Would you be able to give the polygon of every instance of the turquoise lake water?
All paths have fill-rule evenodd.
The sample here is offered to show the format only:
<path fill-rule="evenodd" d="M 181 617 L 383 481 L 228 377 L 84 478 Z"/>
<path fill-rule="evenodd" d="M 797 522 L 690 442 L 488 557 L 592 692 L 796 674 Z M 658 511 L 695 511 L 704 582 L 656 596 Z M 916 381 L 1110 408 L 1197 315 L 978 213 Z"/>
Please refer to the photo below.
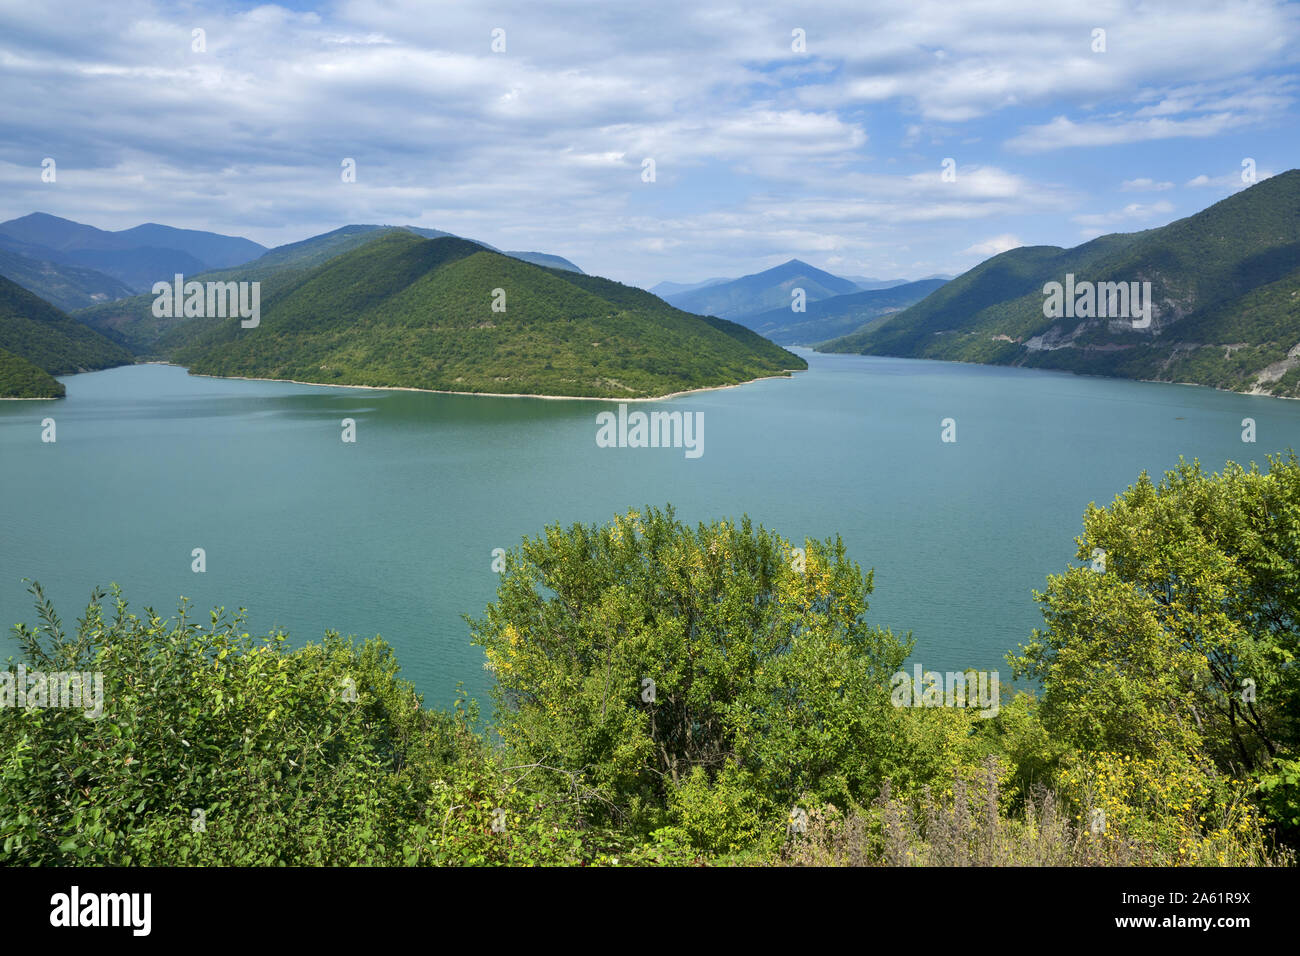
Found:
<path fill-rule="evenodd" d="M 869 620 L 915 636 L 913 661 L 937 669 L 1006 669 L 1004 657 L 1041 621 L 1030 592 L 1071 563 L 1085 505 L 1109 502 L 1144 470 L 1160 473 L 1185 455 L 1212 469 L 1300 446 L 1300 403 L 1191 387 L 1130 382 L 1027 370 L 804 352 L 812 368 L 792 377 L 629 406 L 629 410 L 703 412 L 703 455 L 689 459 L 682 448 L 598 448 L 596 414 L 617 409 L 617 402 L 512 399 L 337 388 L 194 377 L 177 367 L 142 365 L 68 377 L 66 400 L 0 403 L 0 626 L 36 619 L 22 578 L 39 580 L 68 624 L 80 615 L 93 586 L 118 582 L 133 608 L 172 612 L 182 594 L 198 609 L 247 607 L 255 634 L 280 625 L 299 643 L 331 630 L 386 639 L 429 705 L 450 702 L 458 681 L 485 700 L 488 680 L 461 614 L 480 615 L 494 594 L 493 548 L 508 548 L 552 523 L 603 522 L 619 511 L 671 502 L 688 522 L 745 514 L 790 538 L 843 536 L 853 558 L 876 573 Z M 41 420 L 55 418 L 58 441 L 43 444 Z M 956 443 L 940 441 L 944 418 L 956 419 Z M 1242 442 L 1242 418 L 1256 422 L 1257 443 Z M 343 418 L 356 421 L 356 443 L 341 441 Z M 206 550 L 206 572 L 190 570 L 195 547 Z"/>

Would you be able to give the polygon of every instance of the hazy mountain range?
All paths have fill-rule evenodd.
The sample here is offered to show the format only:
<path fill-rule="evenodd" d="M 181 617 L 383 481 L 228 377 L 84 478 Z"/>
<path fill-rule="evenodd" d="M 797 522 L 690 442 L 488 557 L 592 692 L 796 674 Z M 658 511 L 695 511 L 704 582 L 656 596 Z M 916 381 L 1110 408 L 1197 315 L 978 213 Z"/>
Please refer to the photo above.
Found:
<path fill-rule="evenodd" d="M 133 295 L 133 290 L 117 279 L 91 268 L 30 257 L 0 246 L 0 275 L 65 310 L 72 310 Z"/>
<path fill-rule="evenodd" d="M 0 394 L 61 394 L 51 376 L 160 356 L 211 374 L 483 392 L 640 397 L 741 381 L 806 366 L 779 344 L 820 344 L 825 350 L 1028 366 L 1300 396 L 1300 170 L 1266 179 L 1188 218 L 1140 233 L 1105 235 L 1073 248 L 1021 247 L 993 257 L 951 281 L 939 277 L 869 289 L 798 260 L 736 279 L 654 286 L 664 297 L 583 273 L 568 260 L 542 253 L 503 253 L 479 243 L 425 228 L 353 225 L 263 252 L 249 261 L 186 276 L 187 280 L 261 283 L 262 324 L 243 329 L 238 318 L 155 316 L 152 293 L 106 301 L 69 315 L 6 278 L 0 288 Z M 116 292 L 123 283 L 84 264 L 28 257 L 11 246 L 62 254 L 143 251 L 143 256 L 235 257 L 246 240 L 160 226 L 109 233 L 38 213 L 0 225 L 0 266 L 62 298 Z M 1133 314 L 1100 314 L 1100 300 L 1079 290 L 1109 285 L 1133 291 Z M 1064 313 L 1044 308 L 1053 282 L 1075 293 Z M 1145 319 L 1137 310 L 1147 288 L 1151 293 Z M 804 292 L 803 311 L 792 309 L 799 288 Z M 489 300 L 501 289 L 501 310 Z"/>
<path fill-rule="evenodd" d="M 918 282 L 837 276 L 795 258 L 764 271 L 734 279 L 716 278 L 693 284 L 661 282 L 650 289 L 681 310 L 729 318 L 783 345 L 817 343 L 861 329 L 865 324 L 914 304 L 949 278 L 936 277 Z M 803 292 L 802 301 L 795 298 L 796 289 Z"/>
<path fill-rule="evenodd" d="M 851 333 L 864 331 L 874 327 L 900 311 L 918 302 L 943 285 L 948 280 L 935 278 L 835 296 L 807 303 L 804 312 L 794 312 L 789 305 L 737 319 L 745 326 L 782 345 L 813 345 Z"/>
<path fill-rule="evenodd" d="M 861 291 L 855 283 L 812 266 L 798 259 L 792 259 L 778 266 L 733 280 L 711 283 L 702 287 L 664 295 L 665 301 L 685 311 L 736 320 L 775 308 L 790 307 L 795 289 L 802 289 L 807 302 L 813 302 L 834 296 Z"/>
<path fill-rule="evenodd" d="M 266 251 L 265 247 L 246 239 L 150 223 L 113 232 L 39 212 L 0 223 L 0 248 L 36 261 L 89 268 L 117 280 L 135 292 L 145 291 L 159 278 L 178 272 L 188 274 L 237 264 L 259 256 Z"/>
<path fill-rule="evenodd" d="M 12 280 L 63 309 L 74 310 L 147 292 L 157 280 L 169 281 L 178 272 L 188 277 L 246 264 L 270 255 L 269 264 L 288 257 L 284 252 L 302 244 L 294 243 L 271 250 L 248 239 L 151 223 L 113 232 L 39 212 L 0 223 L 0 275 Z M 582 271 L 565 258 L 541 252 L 513 251 L 504 253 L 536 264 L 576 271 Z M 452 235 L 438 230 L 407 226 L 401 227 L 429 238 Z M 368 225 L 343 227 L 353 231 L 389 229 L 394 227 Z"/>

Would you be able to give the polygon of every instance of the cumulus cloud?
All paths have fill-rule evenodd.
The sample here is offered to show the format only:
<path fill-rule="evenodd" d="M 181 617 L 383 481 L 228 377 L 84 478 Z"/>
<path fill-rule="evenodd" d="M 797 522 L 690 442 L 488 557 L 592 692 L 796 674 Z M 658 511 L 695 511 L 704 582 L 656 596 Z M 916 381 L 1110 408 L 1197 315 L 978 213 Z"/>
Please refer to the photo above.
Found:
<path fill-rule="evenodd" d="M 986 239 L 970 246 L 963 250 L 963 254 L 979 256 L 981 258 L 988 258 L 1025 245 L 1019 238 L 1010 234 L 1003 234 Z"/>

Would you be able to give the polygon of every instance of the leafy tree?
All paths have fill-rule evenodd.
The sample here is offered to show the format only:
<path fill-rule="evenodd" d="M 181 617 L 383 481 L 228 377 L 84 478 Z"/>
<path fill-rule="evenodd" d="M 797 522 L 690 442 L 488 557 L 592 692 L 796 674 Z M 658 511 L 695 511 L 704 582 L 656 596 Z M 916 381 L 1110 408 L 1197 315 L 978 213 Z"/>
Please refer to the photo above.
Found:
<path fill-rule="evenodd" d="M 682 824 L 705 846 L 729 847 L 785 816 L 800 799 L 856 798 L 876 785 L 895 710 L 889 702 L 889 678 L 910 650 L 890 632 L 863 623 L 872 578 L 846 557 L 842 541 L 807 542 L 801 554 L 779 536 L 744 519 L 687 527 L 671 508 L 622 515 L 606 526 L 552 527 L 508 555 L 496 602 L 470 627 L 496 678 L 497 728 L 510 751 L 525 759 L 584 776 L 608 801 L 592 807 L 597 817 L 651 824 Z M 726 808 L 706 807 L 713 796 Z"/>
<path fill-rule="evenodd" d="M 104 716 L 89 720 L 81 709 L 0 707 L 0 862 L 12 864 L 217 865 L 561 864 L 592 856 L 599 833 L 581 838 L 567 821 L 570 803 L 503 762 L 474 729 L 476 709 L 459 703 L 452 713 L 425 710 L 410 685 L 399 679 L 390 647 L 375 639 L 357 647 L 328 633 L 324 642 L 288 650 L 281 632 L 257 640 L 241 630 L 241 619 L 214 612 L 206 626 L 190 619 L 184 606 L 176 619 L 132 615 L 118 594 L 108 615 L 97 592 L 74 633 L 69 633 L 35 585 L 41 625 L 17 628 L 27 666 L 46 672 L 77 669 L 103 674 Z"/>
<path fill-rule="evenodd" d="M 1018 673 L 1043 681 L 1042 718 L 1051 735 L 1080 749 L 1118 752 L 1155 759 L 1174 751 L 1195 756 L 1208 773 L 1265 780 L 1277 821 L 1298 816 L 1294 764 L 1300 748 L 1300 673 L 1294 664 L 1300 640 L 1300 462 L 1292 455 L 1270 459 L 1268 472 L 1229 463 L 1220 475 L 1205 474 L 1198 463 L 1182 462 L 1157 485 L 1145 473 L 1108 508 L 1088 507 L 1077 556 L 1090 564 L 1050 578 L 1046 592 L 1038 595 L 1046 625 L 1012 662 Z"/>

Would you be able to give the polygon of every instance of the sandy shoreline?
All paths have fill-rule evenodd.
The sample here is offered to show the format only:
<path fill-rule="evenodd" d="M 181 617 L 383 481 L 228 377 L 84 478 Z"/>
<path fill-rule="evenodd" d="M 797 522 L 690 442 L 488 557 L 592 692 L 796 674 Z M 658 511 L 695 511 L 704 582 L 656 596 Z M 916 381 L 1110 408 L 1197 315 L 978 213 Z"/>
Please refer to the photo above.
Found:
<path fill-rule="evenodd" d="M 432 394 L 576 401 L 617 402 L 623 403 L 661 401 L 667 399 L 702 392 L 734 388 L 769 379 L 790 379 L 793 373 L 806 370 L 786 370 L 791 375 L 780 374 L 764 376 L 744 382 L 727 385 L 696 388 L 650 397 L 608 397 L 543 395 L 516 393 L 494 393 L 427 389 L 395 386 L 376 386 L 310 382 L 298 380 L 237 376 L 218 376 L 189 372 L 196 377 L 208 377 L 218 379 L 277 382 L 307 385 L 318 387 L 345 388 L 385 391 L 405 391 Z M 181 368 L 185 367 L 166 362 L 148 362 L 139 364 L 168 365 Z"/>
<path fill-rule="evenodd" d="M 653 397 L 608 397 L 541 395 L 517 393 L 495 393 L 441 390 L 396 386 L 376 386 L 310 382 L 298 380 L 236 376 L 218 376 L 190 373 L 198 377 L 251 381 L 281 382 L 319 387 L 360 389 L 376 391 L 406 391 L 432 394 L 576 401 L 621 402 L 651 402 L 703 392 L 734 388 L 770 379 L 793 379 L 793 375 L 808 369 L 791 369 L 783 371 L 791 374 L 775 374 L 729 385 L 704 387 L 680 391 Z M 1275 395 L 1263 390 L 1240 391 L 1192 382 L 1173 382 L 1165 380 L 1133 379 L 1053 369 L 1025 369 L 1029 371 L 1048 371 L 1093 378 L 1203 388 L 1228 394 L 1300 401 L 1300 396 Z M 945 359 L 908 359 L 912 361 L 947 362 L 952 364 L 975 365 L 993 368 L 1019 368 L 1014 366 Z M 0 397 L 0 401 L 58 401 L 58 397 L 38 398 Z M 146 361 L 133 364 L 156 365 L 185 368 L 174 363 L 162 361 Z M 821 353 L 809 348 L 811 353 L 821 355 L 850 354 L 857 353 Z"/>

